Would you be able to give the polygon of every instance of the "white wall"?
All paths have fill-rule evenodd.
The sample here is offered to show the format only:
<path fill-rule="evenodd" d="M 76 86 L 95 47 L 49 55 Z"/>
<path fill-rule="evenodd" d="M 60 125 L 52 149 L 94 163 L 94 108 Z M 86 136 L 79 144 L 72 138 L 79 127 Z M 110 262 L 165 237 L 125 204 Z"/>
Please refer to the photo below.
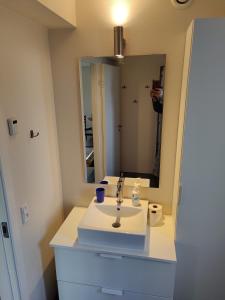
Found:
<path fill-rule="evenodd" d="M 75 203 L 87 204 L 94 191 L 94 186 L 84 183 L 82 167 L 81 125 L 79 91 L 78 59 L 83 56 L 113 56 L 113 24 L 111 16 L 111 12 L 113 1 L 95 0 L 77 0 L 77 30 L 73 32 L 54 30 L 50 33 L 51 52 L 55 87 L 55 98 L 60 144 L 60 152 L 62 171 L 64 199 L 66 208 L 70 209 Z M 172 6 L 170 1 L 160 0 L 134 0 L 128 2 L 130 6 L 129 18 L 125 28 L 125 34 L 127 42 L 126 55 L 158 54 L 167 53 L 167 63 L 165 91 L 164 118 L 163 122 L 160 188 L 146 191 L 145 196 L 153 200 L 164 203 L 167 212 L 171 212 L 171 203 L 173 195 L 173 187 L 179 108 L 181 83 L 185 37 L 188 26 L 193 18 L 198 17 L 223 15 L 225 10 L 225 2 L 221 0 L 195 0 L 190 8 L 183 10 L 177 10 Z"/>
<path fill-rule="evenodd" d="M 49 28 L 69 28 L 74 29 L 76 26 L 76 0 L 19 0 L 21 1 L 15 0 L 0 0 L 0 4 L 4 6 L 14 10 L 26 17 L 30 18 L 43 25 Z"/>
<path fill-rule="evenodd" d="M 0 7 L 0 130 L 0 155 L 5 183 L 9 208 L 15 241 L 17 262 L 21 281 L 22 293 L 22 300 L 37 300 L 54 299 L 56 290 L 54 269 L 53 254 L 48 244 L 62 220 L 62 201 L 60 171 L 59 166 L 57 138 L 51 70 L 47 30 L 43 27 L 7 9 Z M 6 122 L 7 117 L 15 117 L 18 121 L 18 135 L 14 137 L 9 137 Z M 30 215 L 29 223 L 22 226 L 19 209 L 24 203 L 28 204 Z M 29 138 L 29 129 L 40 130 L 40 136 L 33 140 Z"/>
<path fill-rule="evenodd" d="M 125 63 L 121 65 L 121 83 L 127 87 L 121 90 L 121 122 L 122 126 L 121 143 L 121 170 L 131 172 L 148 173 L 153 175 L 154 162 L 156 146 L 157 114 L 153 109 L 152 100 L 150 96 L 150 89 L 145 89 L 146 84 L 152 88 L 152 80 L 159 80 L 160 76 L 160 67 L 165 65 L 165 56 L 161 55 L 144 56 L 130 57 L 125 59 Z M 132 102 L 135 100 L 139 101 L 136 103 Z"/>
<path fill-rule="evenodd" d="M 76 26 L 76 0 L 36 0 L 48 8 L 57 15 L 64 19 L 75 26 Z"/>

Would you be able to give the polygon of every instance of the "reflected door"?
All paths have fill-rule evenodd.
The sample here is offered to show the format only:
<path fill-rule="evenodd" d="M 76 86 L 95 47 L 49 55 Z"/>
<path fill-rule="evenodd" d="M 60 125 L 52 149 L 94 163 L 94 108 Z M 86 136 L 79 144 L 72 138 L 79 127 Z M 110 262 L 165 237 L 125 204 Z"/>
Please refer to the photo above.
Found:
<path fill-rule="evenodd" d="M 102 67 L 102 84 L 103 106 L 103 113 L 104 129 L 103 133 L 104 137 L 104 155 L 105 174 L 109 176 L 120 176 L 120 129 L 121 131 L 120 122 L 120 68 L 116 66 L 103 64 Z"/>

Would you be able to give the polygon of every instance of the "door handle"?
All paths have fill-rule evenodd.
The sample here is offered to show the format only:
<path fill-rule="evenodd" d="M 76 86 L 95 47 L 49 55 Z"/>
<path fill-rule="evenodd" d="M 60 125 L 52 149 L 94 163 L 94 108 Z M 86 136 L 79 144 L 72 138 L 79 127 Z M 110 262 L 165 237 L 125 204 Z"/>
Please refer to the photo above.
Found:
<path fill-rule="evenodd" d="M 123 126 L 124 125 L 119 124 L 118 126 L 117 124 L 118 130 L 120 132 Z"/>
<path fill-rule="evenodd" d="M 112 295 L 123 296 L 123 291 L 121 290 L 117 290 L 105 288 L 101 288 L 101 293 L 104 294 Z"/>
<path fill-rule="evenodd" d="M 1 223 L 2 233 L 4 238 L 9 238 L 9 233 L 8 226 L 7 222 L 3 222 Z"/>

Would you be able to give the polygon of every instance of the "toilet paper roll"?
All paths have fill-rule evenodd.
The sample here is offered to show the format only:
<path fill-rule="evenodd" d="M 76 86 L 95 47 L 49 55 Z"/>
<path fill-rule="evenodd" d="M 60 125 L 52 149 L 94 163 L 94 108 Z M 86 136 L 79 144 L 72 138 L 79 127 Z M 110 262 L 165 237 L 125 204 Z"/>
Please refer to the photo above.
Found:
<path fill-rule="evenodd" d="M 150 224 L 151 226 L 155 226 L 160 223 L 160 222 L 162 219 L 163 214 L 162 213 L 162 206 L 158 204 L 154 203 L 150 203 L 152 204 L 149 204 L 149 210 L 150 220 Z"/>

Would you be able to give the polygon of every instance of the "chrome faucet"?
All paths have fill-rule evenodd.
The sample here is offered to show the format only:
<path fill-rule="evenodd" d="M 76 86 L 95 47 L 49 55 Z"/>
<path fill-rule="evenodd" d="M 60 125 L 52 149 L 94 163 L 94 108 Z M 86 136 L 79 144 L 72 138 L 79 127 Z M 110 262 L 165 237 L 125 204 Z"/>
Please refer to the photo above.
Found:
<path fill-rule="evenodd" d="M 116 195 L 117 199 L 117 205 L 118 207 L 121 206 L 121 205 L 123 201 L 123 192 L 124 178 L 125 177 L 121 176 L 120 177 L 117 184 L 117 191 Z"/>
<path fill-rule="evenodd" d="M 117 214 L 116 219 L 114 223 L 113 222 L 112 227 L 117 228 L 119 228 L 121 225 L 120 221 L 121 217 L 120 215 L 121 205 L 123 201 L 123 189 L 124 181 L 124 177 L 121 175 L 118 181 L 117 186 L 117 191 L 116 195 L 117 199 L 117 208 L 116 206 Z"/>

